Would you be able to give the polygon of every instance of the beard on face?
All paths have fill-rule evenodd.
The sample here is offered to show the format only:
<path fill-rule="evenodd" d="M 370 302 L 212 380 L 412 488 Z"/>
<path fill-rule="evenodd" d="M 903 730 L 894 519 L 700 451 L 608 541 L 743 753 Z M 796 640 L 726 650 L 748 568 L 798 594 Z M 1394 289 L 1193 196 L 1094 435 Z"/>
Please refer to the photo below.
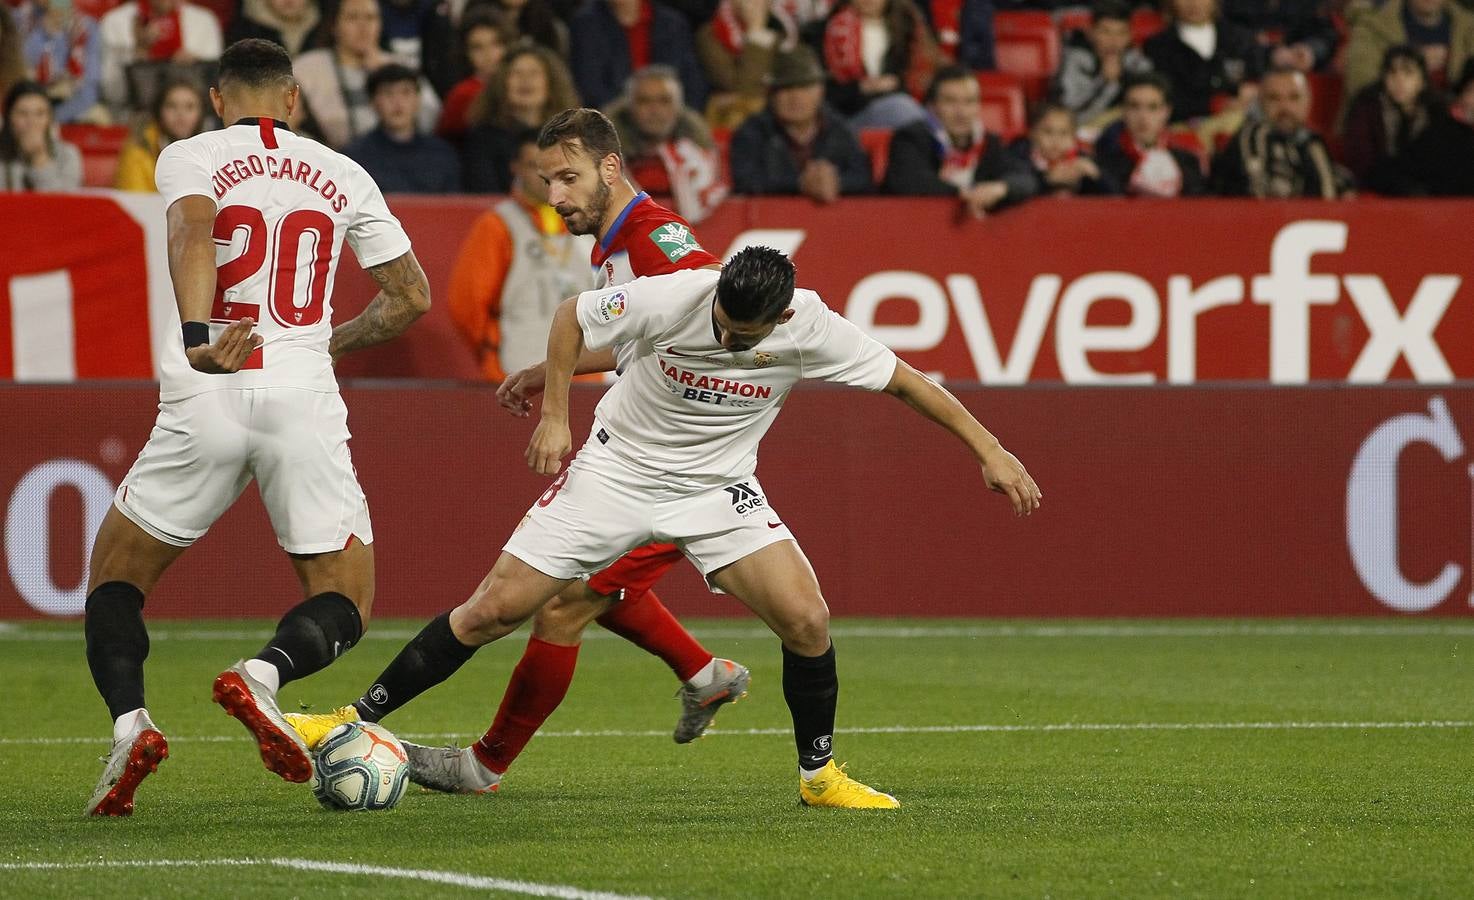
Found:
<path fill-rule="evenodd" d="M 598 234 L 603 226 L 612 191 L 608 185 L 600 181 L 588 206 L 580 208 L 574 208 L 565 212 L 563 207 L 556 210 L 563 219 L 571 234 L 577 235 Z"/>

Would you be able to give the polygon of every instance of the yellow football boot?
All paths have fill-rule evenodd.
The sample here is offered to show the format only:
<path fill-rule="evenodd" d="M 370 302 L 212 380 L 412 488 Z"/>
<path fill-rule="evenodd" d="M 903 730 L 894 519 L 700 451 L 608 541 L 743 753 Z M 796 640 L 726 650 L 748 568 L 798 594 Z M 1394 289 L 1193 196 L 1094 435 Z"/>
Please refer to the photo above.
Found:
<path fill-rule="evenodd" d="M 845 774 L 843 766 L 837 766 L 832 759 L 811 779 L 805 780 L 800 776 L 800 803 L 805 806 L 856 809 L 899 809 L 901 804 L 893 796 L 877 791 Z"/>
<path fill-rule="evenodd" d="M 326 713 L 321 714 L 299 713 L 283 713 L 283 718 L 301 737 L 309 749 L 315 749 L 333 729 L 340 725 L 359 721 L 360 716 L 355 706 L 349 705 Z"/>

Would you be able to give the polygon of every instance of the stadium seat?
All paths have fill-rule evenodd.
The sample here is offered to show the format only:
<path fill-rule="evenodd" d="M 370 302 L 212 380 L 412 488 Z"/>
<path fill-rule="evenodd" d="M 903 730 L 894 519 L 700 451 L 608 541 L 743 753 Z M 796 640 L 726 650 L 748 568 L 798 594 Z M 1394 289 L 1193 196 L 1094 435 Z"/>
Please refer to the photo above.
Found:
<path fill-rule="evenodd" d="M 878 185 L 883 183 L 888 163 L 889 151 L 892 130 L 883 128 L 868 128 L 860 130 L 858 134 L 861 145 L 866 151 L 871 161 L 873 182 Z"/>
<path fill-rule="evenodd" d="M 89 187 L 112 187 L 115 179 L 118 156 L 130 133 L 130 129 L 125 126 L 63 125 L 60 129 L 61 139 L 77 146 L 83 157 L 83 184 Z"/>
<path fill-rule="evenodd" d="M 1337 72 L 1309 72 L 1307 79 L 1311 92 L 1312 99 L 1309 120 L 1310 127 L 1318 132 L 1324 137 L 1329 137 L 1337 131 L 1338 117 L 1344 94 L 1344 84 L 1342 76 Z"/>
<path fill-rule="evenodd" d="M 1018 78 L 1006 73 L 985 71 L 976 73 L 981 89 L 983 122 L 988 131 L 999 135 L 1010 141 L 1027 130 L 1027 120 L 1024 91 Z"/>
<path fill-rule="evenodd" d="M 1137 9 L 1132 15 L 1130 22 L 1133 43 L 1138 47 L 1142 45 L 1146 39 L 1161 31 L 1167 25 L 1164 16 L 1155 10 L 1147 9 Z"/>
<path fill-rule="evenodd" d="M 1021 80 L 1027 98 L 1032 101 L 1042 99 L 1049 80 L 1058 69 L 1061 53 L 1060 36 L 1051 14 L 1045 12 L 1025 11 L 998 12 L 994 19 L 995 43 L 995 57 L 999 71 L 1018 76 Z"/>

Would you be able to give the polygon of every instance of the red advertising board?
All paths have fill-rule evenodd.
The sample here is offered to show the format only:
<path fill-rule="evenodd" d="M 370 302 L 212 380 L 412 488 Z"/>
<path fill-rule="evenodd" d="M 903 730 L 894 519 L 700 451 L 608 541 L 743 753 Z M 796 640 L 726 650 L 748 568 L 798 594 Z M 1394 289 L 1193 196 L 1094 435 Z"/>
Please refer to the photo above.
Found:
<path fill-rule="evenodd" d="M 1465 388 L 1172 388 L 963 390 L 960 396 L 1026 463 L 1045 492 L 1044 508 L 1027 521 L 1012 518 L 1003 499 L 984 490 L 976 467 L 957 442 L 889 397 L 807 386 L 796 391 L 763 447 L 759 472 L 773 505 L 810 554 L 835 615 L 1066 616 L 1164 616 L 1469 614 L 1471 583 L 1471 447 L 1474 440 L 1474 393 Z M 348 389 L 354 458 L 374 514 L 380 614 L 426 616 L 456 604 L 477 584 L 522 514 L 547 485 L 522 462 L 532 423 L 506 416 L 487 387 L 377 387 Z M 157 394 L 151 385 L 0 388 L 0 417 L 12 424 L 0 462 L 0 503 L 4 503 L 6 574 L 0 581 L 0 619 L 76 612 L 81 609 L 87 540 L 153 423 Z M 147 608 L 154 617 L 278 615 L 300 591 L 252 489 L 166 577 Z M 681 614 L 738 614 L 735 600 L 707 594 L 687 566 L 660 589 Z M 573 416 L 586 426 L 597 390 L 579 390 Z"/>
<path fill-rule="evenodd" d="M 1474 289 L 1467 284 L 1468 262 L 1474 255 L 1474 202 L 1369 200 L 1350 202 L 1163 201 L 1087 199 L 1037 201 L 978 222 L 960 218 L 949 200 L 858 198 L 821 208 L 802 199 L 731 199 L 695 229 L 706 248 L 721 254 L 748 243 L 768 243 L 793 253 L 802 282 L 920 368 L 955 382 L 1110 384 L 1189 383 L 1198 381 L 1440 383 L 1474 377 Z M 152 340 L 174 340 L 158 198 L 101 194 L 86 198 L 0 197 L 0 328 L 0 377 L 39 380 L 147 375 L 137 286 L 148 280 Z M 477 366 L 441 302 L 402 340 L 344 361 L 344 375 L 475 379 Z M 473 220 L 491 206 L 487 198 L 395 198 L 391 202 L 409 231 L 436 293 L 443 297 L 452 263 Z M 338 319 L 357 312 L 373 293 L 372 281 L 345 260 L 334 297 Z M 138 252 L 142 227 L 148 252 Z"/>

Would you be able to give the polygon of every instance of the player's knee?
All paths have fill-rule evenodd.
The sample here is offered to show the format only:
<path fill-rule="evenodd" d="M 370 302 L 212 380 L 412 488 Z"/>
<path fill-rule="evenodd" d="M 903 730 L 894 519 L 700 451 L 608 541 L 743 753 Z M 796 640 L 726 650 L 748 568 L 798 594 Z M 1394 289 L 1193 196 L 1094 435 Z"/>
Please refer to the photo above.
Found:
<path fill-rule="evenodd" d="M 813 602 L 805 604 L 798 610 L 783 619 L 783 632 L 779 636 L 790 650 L 803 656 L 818 656 L 826 652 L 830 644 L 828 608 L 817 596 Z"/>
<path fill-rule="evenodd" d="M 494 595 L 479 592 L 459 607 L 452 616 L 451 626 L 456 637 L 464 643 L 474 646 L 484 645 L 511 633 L 528 617 L 503 608 Z"/>

